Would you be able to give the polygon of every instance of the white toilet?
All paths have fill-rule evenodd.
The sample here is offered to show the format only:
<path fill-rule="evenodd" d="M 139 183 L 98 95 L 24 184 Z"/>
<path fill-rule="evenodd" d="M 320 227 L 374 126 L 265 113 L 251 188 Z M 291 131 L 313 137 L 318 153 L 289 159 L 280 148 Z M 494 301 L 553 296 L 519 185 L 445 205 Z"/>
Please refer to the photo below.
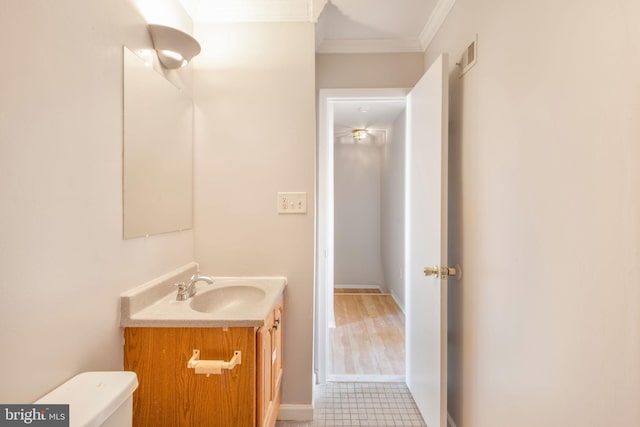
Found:
<path fill-rule="evenodd" d="M 69 427 L 128 427 L 132 426 L 133 393 L 139 384 L 135 372 L 117 371 L 84 372 L 72 378 L 34 403 L 37 404 L 69 404 Z"/>

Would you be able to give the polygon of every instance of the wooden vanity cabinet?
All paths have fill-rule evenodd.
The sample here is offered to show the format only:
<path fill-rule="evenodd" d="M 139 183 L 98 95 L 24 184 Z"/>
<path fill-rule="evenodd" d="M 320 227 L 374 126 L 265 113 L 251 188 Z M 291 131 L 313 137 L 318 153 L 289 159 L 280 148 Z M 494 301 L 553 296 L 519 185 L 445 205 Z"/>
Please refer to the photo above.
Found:
<path fill-rule="evenodd" d="M 135 427 L 274 427 L 279 410 L 281 385 L 283 370 L 283 306 L 281 298 L 265 320 L 263 327 L 129 327 L 125 328 L 124 369 L 136 372 L 140 385 L 134 394 L 133 412 Z M 199 349 L 201 360 L 230 360 L 236 350 L 242 351 L 242 362 L 231 370 L 222 370 L 222 374 L 197 374 L 186 366 L 195 349 Z"/>

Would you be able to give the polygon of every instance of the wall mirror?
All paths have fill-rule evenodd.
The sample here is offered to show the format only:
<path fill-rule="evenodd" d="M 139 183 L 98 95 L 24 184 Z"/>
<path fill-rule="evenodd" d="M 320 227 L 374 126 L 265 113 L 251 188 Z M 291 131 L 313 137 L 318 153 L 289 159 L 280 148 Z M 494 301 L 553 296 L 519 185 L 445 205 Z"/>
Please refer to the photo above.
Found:
<path fill-rule="evenodd" d="M 124 51 L 124 85 L 123 192 L 123 237 L 126 239 L 193 228 L 192 203 L 193 195 L 192 152 L 193 106 L 192 100 L 125 46 Z"/>

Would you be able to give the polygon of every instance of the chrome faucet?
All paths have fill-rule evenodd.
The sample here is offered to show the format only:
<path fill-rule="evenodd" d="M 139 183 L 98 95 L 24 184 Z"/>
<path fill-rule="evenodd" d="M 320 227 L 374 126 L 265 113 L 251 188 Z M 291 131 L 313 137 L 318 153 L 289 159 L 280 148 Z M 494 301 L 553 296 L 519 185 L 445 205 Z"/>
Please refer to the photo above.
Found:
<path fill-rule="evenodd" d="M 181 282 L 174 284 L 178 287 L 178 291 L 176 297 L 176 301 L 184 301 L 195 295 L 196 291 L 195 284 L 200 281 L 203 281 L 209 284 L 213 284 L 214 283 L 213 279 L 207 276 L 200 276 L 198 271 L 190 279 L 188 282 L 189 283 Z"/>

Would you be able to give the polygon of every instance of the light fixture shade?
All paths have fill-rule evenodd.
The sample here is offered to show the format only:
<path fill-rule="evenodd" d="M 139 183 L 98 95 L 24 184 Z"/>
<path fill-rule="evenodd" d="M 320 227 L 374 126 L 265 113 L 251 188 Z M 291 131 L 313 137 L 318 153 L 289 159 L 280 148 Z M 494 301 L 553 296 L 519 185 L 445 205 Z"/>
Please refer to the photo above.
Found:
<path fill-rule="evenodd" d="M 168 69 L 176 69 L 186 65 L 192 58 L 200 53 L 201 49 L 200 45 L 195 38 L 188 34 L 175 28 L 161 25 L 149 24 L 148 26 L 150 31 L 154 46 L 161 64 Z"/>

